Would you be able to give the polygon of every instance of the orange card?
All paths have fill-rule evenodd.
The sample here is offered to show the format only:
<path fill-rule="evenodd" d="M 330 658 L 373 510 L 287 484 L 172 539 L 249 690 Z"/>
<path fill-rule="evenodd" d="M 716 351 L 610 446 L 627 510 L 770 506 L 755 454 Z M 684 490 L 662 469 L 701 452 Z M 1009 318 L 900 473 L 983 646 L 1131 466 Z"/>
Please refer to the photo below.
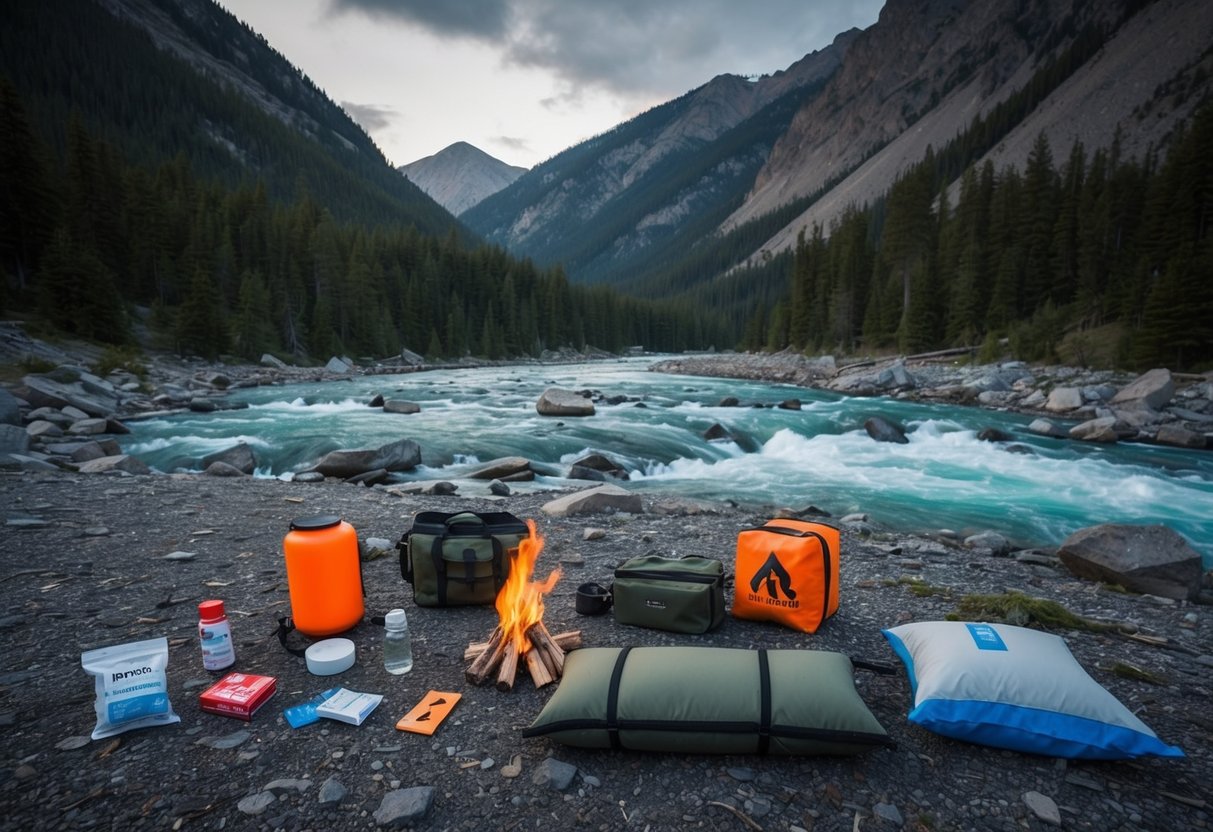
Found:
<path fill-rule="evenodd" d="M 443 692 L 431 690 L 415 707 L 397 722 L 396 729 L 426 735 L 433 735 L 439 725 L 451 712 L 461 697 L 460 693 Z"/>

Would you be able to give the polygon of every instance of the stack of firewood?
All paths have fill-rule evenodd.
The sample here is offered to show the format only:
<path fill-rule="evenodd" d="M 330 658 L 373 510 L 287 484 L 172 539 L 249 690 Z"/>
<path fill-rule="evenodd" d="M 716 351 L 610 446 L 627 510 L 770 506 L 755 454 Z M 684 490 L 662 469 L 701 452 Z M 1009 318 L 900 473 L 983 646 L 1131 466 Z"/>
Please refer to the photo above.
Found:
<path fill-rule="evenodd" d="M 468 682 L 481 686 L 495 676 L 497 689 L 504 691 L 512 690 L 520 661 L 524 663 L 537 689 L 561 678 L 566 652 L 581 646 L 581 630 L 566 631 L 553 637 L 541 621 L 526 629 L 526 636 L 532 646 L 520 654 L 513 638 L 508 637 L 500 626 L 495 628 L 488 641 L 469 644 L 464 657 L 470 664 L 464 673 Z"/>

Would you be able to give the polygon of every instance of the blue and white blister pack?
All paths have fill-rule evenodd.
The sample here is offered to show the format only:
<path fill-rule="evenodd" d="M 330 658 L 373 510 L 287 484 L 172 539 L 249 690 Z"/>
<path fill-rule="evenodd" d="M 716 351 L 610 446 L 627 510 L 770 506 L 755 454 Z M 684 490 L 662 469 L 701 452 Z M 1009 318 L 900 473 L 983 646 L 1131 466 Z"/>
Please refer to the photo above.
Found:
<path fill-rule="evenodd" d="M 1181 749 L 1163 743 L 1156 734 L 1097 682 L 1088 675 L 1059 636 L 1013 625 L 941 621 L 906 624 L 882 631 L 907 670 L 914 700 L 908 719 L 935 733 L 979 744 L 1057 757 L 1093 759 L 1128 759 L 1142 756 L 1183 757 Z"/>
<path fill-rule="evenodd" d="M 167 638 L 153 639 L 101 648 L 85 652 L 81 657 L 82 666 L 95 680 L 97 722 L 91 736 L 95 739 L 112 736 L 136 728 L 177 723 L 180 719 L 173 710 L 169 700 L 166 672 L 168 657 Z"/>

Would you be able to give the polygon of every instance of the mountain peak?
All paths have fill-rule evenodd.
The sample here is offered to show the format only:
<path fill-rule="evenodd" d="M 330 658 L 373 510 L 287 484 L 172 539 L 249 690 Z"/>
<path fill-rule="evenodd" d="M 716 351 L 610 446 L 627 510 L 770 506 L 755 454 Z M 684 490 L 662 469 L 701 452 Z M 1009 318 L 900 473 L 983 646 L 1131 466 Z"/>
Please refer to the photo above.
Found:
<path fill-rule="evenodd" d="M 398 167 L 400 172 L 453 214 L 459 215 L 484 199 L 509 185 L 525 172 L 526 168 L 509 165 L 465 141 L 457 141 L 434 154 Z"/>

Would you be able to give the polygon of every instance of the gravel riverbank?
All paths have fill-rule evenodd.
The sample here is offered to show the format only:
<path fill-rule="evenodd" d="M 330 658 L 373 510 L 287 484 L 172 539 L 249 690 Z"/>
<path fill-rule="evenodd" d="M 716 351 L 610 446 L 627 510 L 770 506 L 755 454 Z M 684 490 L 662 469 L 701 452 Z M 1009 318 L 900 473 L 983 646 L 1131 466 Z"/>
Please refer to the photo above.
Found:
<path fill-rule="evenodd" d="M 858 518 L 843 525 L 841 610 L 813 636 L 731 618 L 708 636 L 680 636 L 616 624 L 612 616 L 580 617 L 574 610 L 574 589 L 585 580 L 608 583 L 618 562 L 649 552 L 716 557 L 731 567 L 738 531 L 767 519 L 733 508 L 651 497 L 640 513 L 558 518 L 542 512 L 552 494 L 516 494 L 499 500 L 410 494 L 380 488 L 176 474 L 82 474 L 47 450 L 58 441 L 43 425 L 15 467 L 0 471 L 0 581 L 2 585 L 0 715 L 7 739 L 0 764 L 0 829 L 214 829 L 315 830 L 527 828 L 793 830 L 1209 829 L 1213 764 L 1213 624 L 1207 607 L 1120 592 L 1071 576 L 1048 551 L 1022 551 L 1001 558 L 946 534 L 918 537 L 890 534 Z M 857 673 L 858 691 L 898 745 L 848 758 L 709 757 L 578 750 L 520 737 L 556 688 L 537 689 L 523 676 L 509 693 L 465 684 L 463 648 L 488 637 L 496 616 L 489 608 L 419 609 L 401 578 L 395 552 L 363 563 L 368 611 L 408 608 L 417 664 L 406 677 L 389 676 L 381 667 L 381 630 L 365 622 L 353 631 L 359 663 L 338 678 L 315 677 L 271 635 L 289 605 L 281 544 L 292 517 L 339 513 L 365 538 L 396 540 L 424 510 L 505 510 L 537 520 L 548 542 L 538 570 L 563 569 L 545 615 L 551 632 L 581 628 L 584 646 L 691 645 L 835 650 L 857 658 L 895 661 L 880 629 L 907 622 L 942 619 L 970 595 L 1017 591 L 1063 604 L 1076 614 L 1119 625 L 1114 632 L 1058 630 L 1086 670 L 1187 758 L 1125 762 L 1069 762 L 955 742 L 906 723 L 910 691 L 904 670 L 888 676 Z M 686 358 L 665 371 L 753 378 L 837 389 L 1032 410 L 1060 387 L 1078 391 L 1074 411 L 1096 413 L 1130 379 L 1034 367 L 1029 385 L 1018 367 L 972 368 L 909 362 L 840 370 L 798 356 Z M 169 693 L 181 723 L 92 742 L 94 686 L 79 664 L 83 650 L 161 636 L 170 640 Z M 267 367 L 214 367 L 163 357 L 152 359 L 145 382 L 118 373 L 96 388 L 119 405 L 115 417 L 220 400 L 231 387 L 341 377 L 331 370 Z M 196 697 L 218 676 L 203 670 L 196 632 L 197 603 L 211 597 L 226 601 L 237 647 L 237 670 L 276 676 L 279 692 L 249 723 L 201 712 Z M 385 695 L 379 708 L 359 727 L 328 721 L 292 730 L 281 712 L 334 684 Z M 1145 431 L 1173 422 L 1204 438 L 1213 381 L 1183 378 Z M 429 690 L 459 691 L 464 698 L 433 738 L 398 732 L 394 723 Z M 58 364 L 93 366 L 88 353 L 47 348 L 4 330 L 8 352 Z M 89 413 L 56 422 L 66 434 Z M 1117 662 L 1143 672 L 1125 676 Z"/>
<path fill-rule="evenodd" d="M 888 536 L 861 523 L 844 524 L 840 611 L 815 636 L 732 618 L 707 636 L 678 636 L 576 615 L 573 592 L 585 580 L 607 583 L 617 562 L 650 551 L 718 557 L 730 565 L 738 530 L 764 519 L 732 510 L 654 500 L 640 513 L 554 519 L 541 510 L 551 495 L 518 495 L 494 502 L 456 497 L 395 496 L 377 488 L 179 475 L 132 476 L 5 471 L 0 479 L 6 522 L 0 532 L 4 672 L 0 680 L 0 714 L 7 736 L 0 768 L 0 826 L 7 829 L 377 829 L 407 825 L 428 829 L 574 829 L 956 830 L 1069 829 L 1117 830 L 1210 828 L 1209 783 L 1213 781 L 1213 675 L 1208 608 L 1115 592 L 1071 576 L 1044 552 L 997 558 L 947 540 Z M 556 686 L 537 690 L 523 677 L 510 693 L 464 684 L 462 650 L 490 633 L 496 615 L 486 608 L 418 609 L 393 554 L 364 563 L 368 609 L 408 608 L 417 659 L 413 672 L 396 678 L 382 670 L 378 629 L 364 622 L 353 633 L 359 664 L 335 680 L 352 689 L 385 694 L 383 702 L 361 727 L 327 721 L 293 731 L 281 711 L 317 694 L 335 679 L 314 677 L 270 635 L 289 602 L 280 543 L 293 516 L 338 512 L 365 537 L 397 539 L 417 510 L 502 509 L 537 520 L 548 541 L 538 570 L 564 569 L 545 614 L 552 632 L 580 628 L 586 647 L 671 644 L 837 650 L 859 658 L 894 661 L 879 629 L 910 621 L 941 619 L 967 594 L 1016 590 L 1061 602 L 1078 614 L 1123 624 L 1138 635 L 1061 631 L 1081 665 L 1166 740 L 1185 749 L 1184 760 L 1067 762 L 944 740 L 906 722 L 910 691 L 905 675 L 857 674 L 858 690 L 899 747 L 846 758 L 706 757 L 578 750 L 520 737 Z M 89 742 L 94 721 L 92 684 L 79 665 L 84 649 L 160 636 L 170 639 L 169 691 L 181 723 Z M 237 645 L 237 670 L 276 676 L 279 693 L 248 723 L 200 712 L 196 695 L 216 677 L 203 670 L 195 629 L 197 602 L 214 596 L 226 600 Z M 464 699 L 432 739 L 396 731 L 393 724 L 430 689 L 462 692 Z M 1128 679 L 1111 671 L 1118 660 L 1139 667 L 1154 680 Z M 599 539 L 585 540 L 588 526 L 606 531 Z"/>

